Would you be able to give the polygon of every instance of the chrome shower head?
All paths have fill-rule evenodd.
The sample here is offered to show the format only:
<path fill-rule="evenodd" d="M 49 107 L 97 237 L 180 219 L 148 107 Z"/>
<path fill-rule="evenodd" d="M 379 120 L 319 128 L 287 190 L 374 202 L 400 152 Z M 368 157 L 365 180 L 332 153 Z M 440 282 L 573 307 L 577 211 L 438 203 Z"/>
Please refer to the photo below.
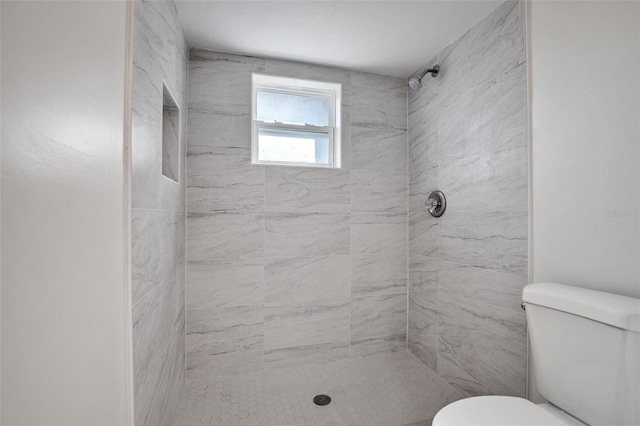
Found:
<path fill-rule="evenodd" d="M 420 88 L 421 86 L 421 78 L 415 77 L 413 77 L 409 79 L 408 84 L 409 85 L 411 89 L 416 90 Z"/>
<path fill-rule="evenodd" d="M 411 89 L 416 90 L 420 88 L 422 84 L 421 83 L 424 76 L 428 73 L 430 73 L 432 77 L 436 77 L 438 75 L 440 67 L 436 65 L 431 69 L 427 69 L 417 76 L 412 77 L 408 81 L 408 85 L 409 85 Z"/>

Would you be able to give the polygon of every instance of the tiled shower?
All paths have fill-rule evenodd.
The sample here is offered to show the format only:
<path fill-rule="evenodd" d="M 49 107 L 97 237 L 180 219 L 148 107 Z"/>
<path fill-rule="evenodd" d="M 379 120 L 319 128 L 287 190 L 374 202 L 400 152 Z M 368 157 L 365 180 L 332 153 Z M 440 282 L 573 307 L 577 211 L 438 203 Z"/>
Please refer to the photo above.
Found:
<path fill-rule="evenodd" d="M 437 78 L 426 77 L 419 91 L 409 89 L 405 79 L 310 64 L 187 48 L 173 1 L 135 2 L 133 154 L 133 261 L 135 409 L 136 424 L 171 424 L 181 391 L 206 397 L 209 384 L 224 396 L 224 389 L 268 388 L 266 384 L 299 373 L 343 377 L 357 389 L 366 389 L 365 369 L 397 371 L 398 381 L 421 377 L 435 389 L 431 402 L 414 401 L 430 408 L 429 412 L 417 411 L 411 421 L 425 420 L 444 403 L 465 396 L 487 394 L 524 395 L 526 371 L 526 329 L 519 298 L 527 279 L 528 175 L 524 2 L 507 1 L 433 58 L 425 58 L 424 66 L 439 64 L 441 71 Z M 251 165 L 251 77 L 254 73 L 342 83 L 342 169 L 325 169 Z M 182 114 L 178 181 L 156 174 L 163 161 L 160 139 L 163 82 L 170 90 Z M 432 218 L 423 208 L 429 191 L 440 189 L 447 195 L 448 209 L 440 219 Z M 362 417 L 337 413 L 332 421 L 364 425 Z M 335 383 L 337 394 L 350 386 Z M 393 391 L 393 379 L 384 382 Z"/>
<path fill-rule="evenodd" d="M 372 75 L 310 65 L 197 50 L 191 50 L 189 86 L 190 91 L 187 160 L 187 376 L 193 378 L 206 374 L 235 374 L 328 361 L 406 349 L 407 303 L 407 174 L 406 85 L 403 79 Z M 342 169 L 324 169 L 250 165 L 251 79 L 252 72 L 342 83 Z"/>
<path fill-rule="evenodd" d="M 526 318 L 520 307 L 522 288 L 527 284 L 528 214 L 527 73 L 526 68 L 524 2 L 506 2 L 430 61 L 440 65 L 441 73 L 417 91 L 410 91 L 408 107 L 409 127 L 409 350 L 465 396 L 489 394 L 524 396 L 527 353 Z M 441 218 L 434 218 L 424 213 L 424 203 L 429 193 L 437 187 L 447 195 L 447 210 Z"/>
<path fill-rule="evenodd" d="M 185 203 L 186 189 L 186 123 L 188 50 L 173 2 L 135 2 L 135 13 L 133 49 L 132 144 L 132 281 L 135 424 L 159 425 L 171 422 L 185 373 L 185 241 L 186 219 Z M 168 88 L 180 110 L 180 134 L 178 148 L 177 180 L 162 174 L 163 166 L 167 159 L 163 157 L 163 86 Z"/>

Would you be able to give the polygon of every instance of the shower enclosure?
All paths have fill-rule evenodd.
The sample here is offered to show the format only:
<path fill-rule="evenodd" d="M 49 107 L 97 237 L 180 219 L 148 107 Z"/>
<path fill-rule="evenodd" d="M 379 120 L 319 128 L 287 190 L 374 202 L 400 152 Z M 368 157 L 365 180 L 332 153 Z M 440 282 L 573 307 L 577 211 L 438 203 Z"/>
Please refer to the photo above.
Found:
<path fill-rule="evenodd" d="M 192 49 L 188 57 L 173 2 L 136 3 L 137 36 L 134 43 L 133 235 L 136 417 L 140 424 L 170 423 L 183 373 L 187 377 L 178 418 L 187 423 L 199 398 L 207 404 L 197 412 L 231 423 L 280 407 L 278 421 L 292 422 L 298 414 L 320 420 L 313 396 L 334 392 L 325 412 L 335 421 L 359 424 L 386 398 L 364 400 L 368 383 L 413 405 L 409 411 L 391 410 L 385 421 L 398 424 L 429 419 L 441 405 L 464 396 L 488 393 L 524 394 L 526 355 L 524 316 L 519 309 L 519 293 L 526 282 L 527 214 L 526 81 L 523 5 L 517 1 L 504 3 L 420 69 L 412 80 L 309 64 Z M 254 73 L 341 84 L 341 167 L 336 169 L 251 164 L 251 83 Z M 178 183 L 156 172 L 166 158 L 153 142 L 162 120 L 161 83 L 173 94 L 180 113 L 180 171 Z M 446 212 L 437 218 L 428 213 L 424 203 L 435 188 L 446 191 Z M 393 370 L 403 388 L 394 388 L 391 379 L 375 379 L 375 371 Z M 325 379 L 292 386 L 290 377 L 316 375 Z M 406 390 L 415 388 L 430 396 L 413 401 Z M 169 44 L 159 43 L 162 34 L 174 40 Z M 296 409 L 288 401 L 300 401 Z"/>

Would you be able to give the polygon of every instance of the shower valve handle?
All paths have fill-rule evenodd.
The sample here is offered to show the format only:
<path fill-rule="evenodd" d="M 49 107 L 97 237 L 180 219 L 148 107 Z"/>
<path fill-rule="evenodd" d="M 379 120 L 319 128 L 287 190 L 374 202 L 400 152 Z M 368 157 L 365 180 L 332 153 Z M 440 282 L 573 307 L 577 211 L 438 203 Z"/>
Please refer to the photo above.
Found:
<path fill-rule="evenodd" d="M 437 190 L 430 193 L 426 202 L 426 207 L 428 212 L 434 217 L 440 217 L 444 212 L 446 208 L 446 199 L 444 195 L 441 191 Z"/>

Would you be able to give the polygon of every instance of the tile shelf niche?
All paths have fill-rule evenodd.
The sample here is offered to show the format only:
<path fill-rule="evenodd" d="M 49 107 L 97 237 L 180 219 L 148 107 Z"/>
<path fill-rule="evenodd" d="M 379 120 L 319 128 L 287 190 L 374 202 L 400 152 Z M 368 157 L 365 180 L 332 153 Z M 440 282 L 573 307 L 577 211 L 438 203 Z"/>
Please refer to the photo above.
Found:
<path fill-rule="evenodd" d="M 180 109 L 171 92 L 167 86 L 166 82 L 163 82 L 163 104 L 162 127 L 162 174 L 177 183 L 179 182 L 179 158 L 180 136 Z"/>

